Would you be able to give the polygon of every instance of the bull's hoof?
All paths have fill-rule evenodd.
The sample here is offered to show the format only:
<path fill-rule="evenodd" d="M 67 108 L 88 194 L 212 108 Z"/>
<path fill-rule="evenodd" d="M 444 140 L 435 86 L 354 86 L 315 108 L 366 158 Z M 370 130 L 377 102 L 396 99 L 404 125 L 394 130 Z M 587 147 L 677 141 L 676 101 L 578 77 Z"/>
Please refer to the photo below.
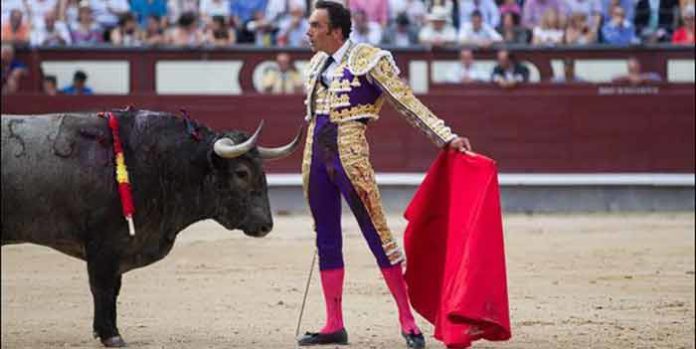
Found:
<path fill-rule="evenodd" d="M 103 339 L 101 340 L 102 344 L 106 347 L 126 347 L 126 343 L 122 338 L 121 336 L 114 336 L 107 339 Z"/>

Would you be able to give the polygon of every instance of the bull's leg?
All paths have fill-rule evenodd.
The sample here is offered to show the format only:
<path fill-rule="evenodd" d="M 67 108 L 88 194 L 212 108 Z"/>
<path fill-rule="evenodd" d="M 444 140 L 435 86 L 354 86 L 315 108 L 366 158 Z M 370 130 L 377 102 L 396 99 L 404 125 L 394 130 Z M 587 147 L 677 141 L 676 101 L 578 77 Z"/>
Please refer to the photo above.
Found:
<path fill-rule="evenodd" d="M 118 272 L 119 259 L 116 253 L 101 248 L 87 247 L 87 262 L 90 286 L 94 302 L 94 314 L 93 329 L 96 337 L 99 337 L 102 343 L 107 347 L 122 347 L 126 344 L 121 337 L 116 326 L 116 301 L 121 285 L 121 276 Z"/>

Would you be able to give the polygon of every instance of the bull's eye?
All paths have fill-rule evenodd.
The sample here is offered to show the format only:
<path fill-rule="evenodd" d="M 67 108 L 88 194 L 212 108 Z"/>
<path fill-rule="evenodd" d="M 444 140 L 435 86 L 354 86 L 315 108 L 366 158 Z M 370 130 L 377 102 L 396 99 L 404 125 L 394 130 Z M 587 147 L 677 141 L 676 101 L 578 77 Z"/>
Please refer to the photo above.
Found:
<path fill-rule="evenodd" d="M 245 169 L 235 170 L 235 175 L 239 178 L 243 180 L 247 180 L 249 177 L 249 171 Z"/>

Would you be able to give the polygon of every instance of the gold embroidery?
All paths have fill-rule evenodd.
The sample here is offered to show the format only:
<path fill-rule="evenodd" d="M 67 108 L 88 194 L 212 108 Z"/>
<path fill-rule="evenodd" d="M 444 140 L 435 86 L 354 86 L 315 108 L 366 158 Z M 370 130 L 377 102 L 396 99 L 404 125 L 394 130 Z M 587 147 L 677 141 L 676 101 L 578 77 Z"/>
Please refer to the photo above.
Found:
<path fill-rule="evenodd" d="M 381 107 L 380 98 L 376 104 L 363 104 L 343 109 L 339 111 L 332 110 L 330 116 L 331 121 L 335 123 L 339 123 L 360 117 L 364 117 L 373 120 L 377 120 L 378 118 L 379 107 Z M 331 103 L 332 106 L 336 106 L 337 101 Z"/>
<path fill-rule="evenodd" d="M 305 199 L 309 202 L 308 194 L 309 180 L 310 171 L 311 165 L 312 153 L 313 141 L 315 125 L 315 118 L 308 125 L 302 164 L 301 168 L 303 184 L 303 188 Z"/>
<path fill-rule="evenodd" d="M 456 137 L 447 126 L 416 98 L 409 86 L 400 79 L 396 69 L 387 57 L 382 57 L 377 64 L 370 72 L 370 74 L 385 93 L 390 102 L 405 118 L 411 125 L 425 132 L 432 141 L 441 147 Z"/>
<path fill-rule="evenodd" d="M 308 69 L 306 71 L 306 97 L 305 101 L 306 111 L 305 121 L 308 121 L 313 118 L 313 115 L 316 110 L 315 107 L 313 97 L 319 76 L 319 71 L 328 57 L 327 53 L 319 52 L 313 56 L 308 65 Z"/>
<path fill-rule="evenodd" d="M 331 106 L 334 107 L 346 106 L 350 106 L 350 99 L 348 94 L 343 94 L 339 96 L 335 95 L 335 97 L 332 101 Z"/>
<path fill-rule="evenodd" d="M 316 89 L 315 92 L 314 104 L 313 106 L 315 114 L 329 114 L 330 108 L 331 103 L 329 99 L 330 98 L 330 94 L 327 90 L 323 85 L 319 84 Z"/>
<path fill-rule="evenodd" d="M 348 64 L 352 73 L 355 75 L 362 75 L 366 74 L 374 63 L 374 58 L 382 51 L 378 48 L 370 45 L 364 44 L 357 44 L 350 53 L 348 60 Z"/>
<path fill-rule="evenodd" d="M 350 92 L 352 89 L 352 85 L 350 81 L 346 79 L 334 79 L 331 84 L 330 89 L 331 92 Z"/>
<path fill-rule="evenodd" d="M 354 77 L 351 83 L 350 81 L 350 86 L 353 87 L 360 87 L 361 85 L 360 81 L 358 77 L 359 76 L 354 76 Z"/>
<path fill-rule="evenodd" d="M 403 260 L 403 255 L 388 226 L 382 205 L 379 191 L 376 184 L 374 172 L 369 161 L 369 147 L 365 135 L 366 124 L 358 122 L 345 122 L 338 125 L 338 147 L 341 163 L 349 179 L 367 212 L 380 238 L 384 251 L 391 263 L 395 264 Z"/>

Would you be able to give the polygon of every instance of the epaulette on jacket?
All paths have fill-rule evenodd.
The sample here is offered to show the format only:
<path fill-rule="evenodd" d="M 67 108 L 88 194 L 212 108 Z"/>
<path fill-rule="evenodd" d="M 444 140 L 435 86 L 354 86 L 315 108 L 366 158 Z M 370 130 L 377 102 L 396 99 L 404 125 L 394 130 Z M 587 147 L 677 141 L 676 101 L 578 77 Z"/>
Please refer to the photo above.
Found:
<path fill-rule="evenodd" d="M 371 69 L 375 67 L 381 58 L 386 57 L 393 67 L 398 75 L 399 71 L 390 52 L 381 49 L 368 44 L 360 43 L 353 47 L 348 58 L 348 68 L 353 75 L 360 76 L 367 74 Z"/>

